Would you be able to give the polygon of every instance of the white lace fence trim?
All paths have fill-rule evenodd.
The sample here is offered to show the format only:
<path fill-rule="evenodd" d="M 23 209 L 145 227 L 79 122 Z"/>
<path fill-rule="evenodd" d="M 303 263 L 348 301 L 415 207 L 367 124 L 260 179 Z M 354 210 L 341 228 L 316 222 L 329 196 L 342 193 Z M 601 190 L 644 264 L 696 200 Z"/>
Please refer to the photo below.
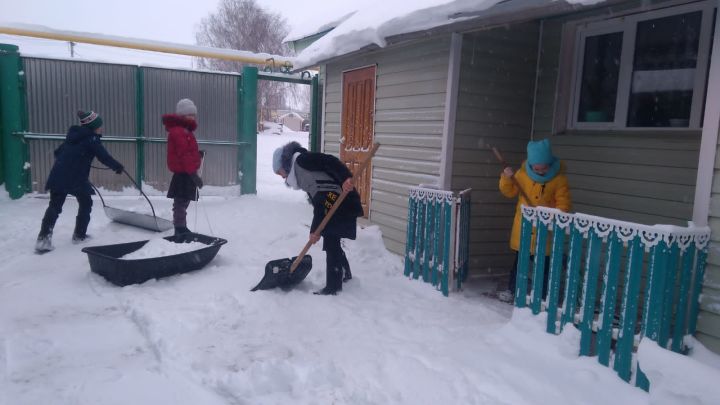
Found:
<path fill-rule="evenodd" d="M 451 191 L 440 190 L 432 189 L 424 187 L 411 187 L 409 190 L 410 194 L 410 198 L 419 201 L 430 202 L 434 201 L 439 202 L 448 202 L 450 203 L 454 201 L 454 193 Z"/>
<path fill-rule="evenodd" d="M 663 241 L 670 247 L 676 242 L 683 253 L 693 242 L 698 250 L 706 250 L 710 240 L 710 227 L 682 227 L 671 225 L 646 225 L 611 219 L 579 213 L 572 214 L 566 213 L 554 208 L 521 206 L 523 217 L 534 225 L 539 221 L 551 230 L 555 227 L 562 229 L 569 234 L 572 224 L 586 239 L 591 229 L 600 237 L 605 240 L 610 233 L 614 231 L 620 240 L 625 244 L 639 235 L 642 245 L 648 250 Z"/>

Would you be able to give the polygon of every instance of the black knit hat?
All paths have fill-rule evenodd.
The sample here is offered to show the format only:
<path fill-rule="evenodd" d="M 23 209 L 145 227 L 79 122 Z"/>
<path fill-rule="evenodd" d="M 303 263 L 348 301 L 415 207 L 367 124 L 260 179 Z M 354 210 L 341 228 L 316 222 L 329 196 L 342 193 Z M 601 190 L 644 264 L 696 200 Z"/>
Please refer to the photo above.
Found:
<path fill-rule="evenodd" d="M 92 111 L 86 112 L 79 110 L 77 113 L 81 125 L 89 128 L 93 130 L 102 127 L 103 123 L 102 119 L 96 112 Z"/>

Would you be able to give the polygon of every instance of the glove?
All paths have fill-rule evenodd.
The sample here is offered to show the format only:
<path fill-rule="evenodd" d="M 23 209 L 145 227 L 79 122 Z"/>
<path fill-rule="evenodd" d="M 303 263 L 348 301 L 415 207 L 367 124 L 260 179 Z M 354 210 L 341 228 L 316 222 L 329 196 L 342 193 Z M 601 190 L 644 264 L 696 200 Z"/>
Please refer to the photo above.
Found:
<path fill-rule="evenodd" d="M 195 173 L 191 175 L 191 177 L 193 181 L 198 188 L 202 188 L 203 186 L 203 182 L 201 178 L 196 174 L 198 173 Z"/>
<path fill-rule="evenodd" d="M 124 169 L 125 168 L 121 165 L 119 165 L 115 170 L 114 168 L 114 172 L 117 174 L 122 174 Z"/>

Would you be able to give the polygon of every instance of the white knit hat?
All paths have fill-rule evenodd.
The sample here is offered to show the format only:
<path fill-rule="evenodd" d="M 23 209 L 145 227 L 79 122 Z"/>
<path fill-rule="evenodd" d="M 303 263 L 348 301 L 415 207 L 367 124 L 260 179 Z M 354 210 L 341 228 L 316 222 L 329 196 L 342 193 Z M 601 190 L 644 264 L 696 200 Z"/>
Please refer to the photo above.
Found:
<path fill-rule="evenodd" d="M 176 108 L 176 115 L 197 115 L 197 109 L 195 105 L 192 100 L 185 98 L 178 101 Z"/>

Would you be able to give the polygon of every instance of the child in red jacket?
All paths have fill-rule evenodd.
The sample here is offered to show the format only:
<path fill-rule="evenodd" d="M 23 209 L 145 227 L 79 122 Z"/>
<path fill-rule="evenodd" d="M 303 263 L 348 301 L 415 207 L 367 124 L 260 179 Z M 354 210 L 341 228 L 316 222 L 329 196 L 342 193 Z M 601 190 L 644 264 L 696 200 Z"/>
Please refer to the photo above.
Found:
<path fill-rule="evenodd" d="M 198 196 L 197 188 L 202 188 L 203 182 L 197 173 L 201 163 L 201 155 L 193 132 L 197 127 L 197 108 L 191 99 L 181 99 L 176 105 L 176 113 L 163 115 L 162 120 L 168 134 L 167 151 L 167 163 L 169 170 L 174 173 L 170 183 L 167 198 L 173 198 L 173 221 L 176 236 L 191 233 L 186 224 L 187 211 L 190 201 L 197 201 Z"/>

